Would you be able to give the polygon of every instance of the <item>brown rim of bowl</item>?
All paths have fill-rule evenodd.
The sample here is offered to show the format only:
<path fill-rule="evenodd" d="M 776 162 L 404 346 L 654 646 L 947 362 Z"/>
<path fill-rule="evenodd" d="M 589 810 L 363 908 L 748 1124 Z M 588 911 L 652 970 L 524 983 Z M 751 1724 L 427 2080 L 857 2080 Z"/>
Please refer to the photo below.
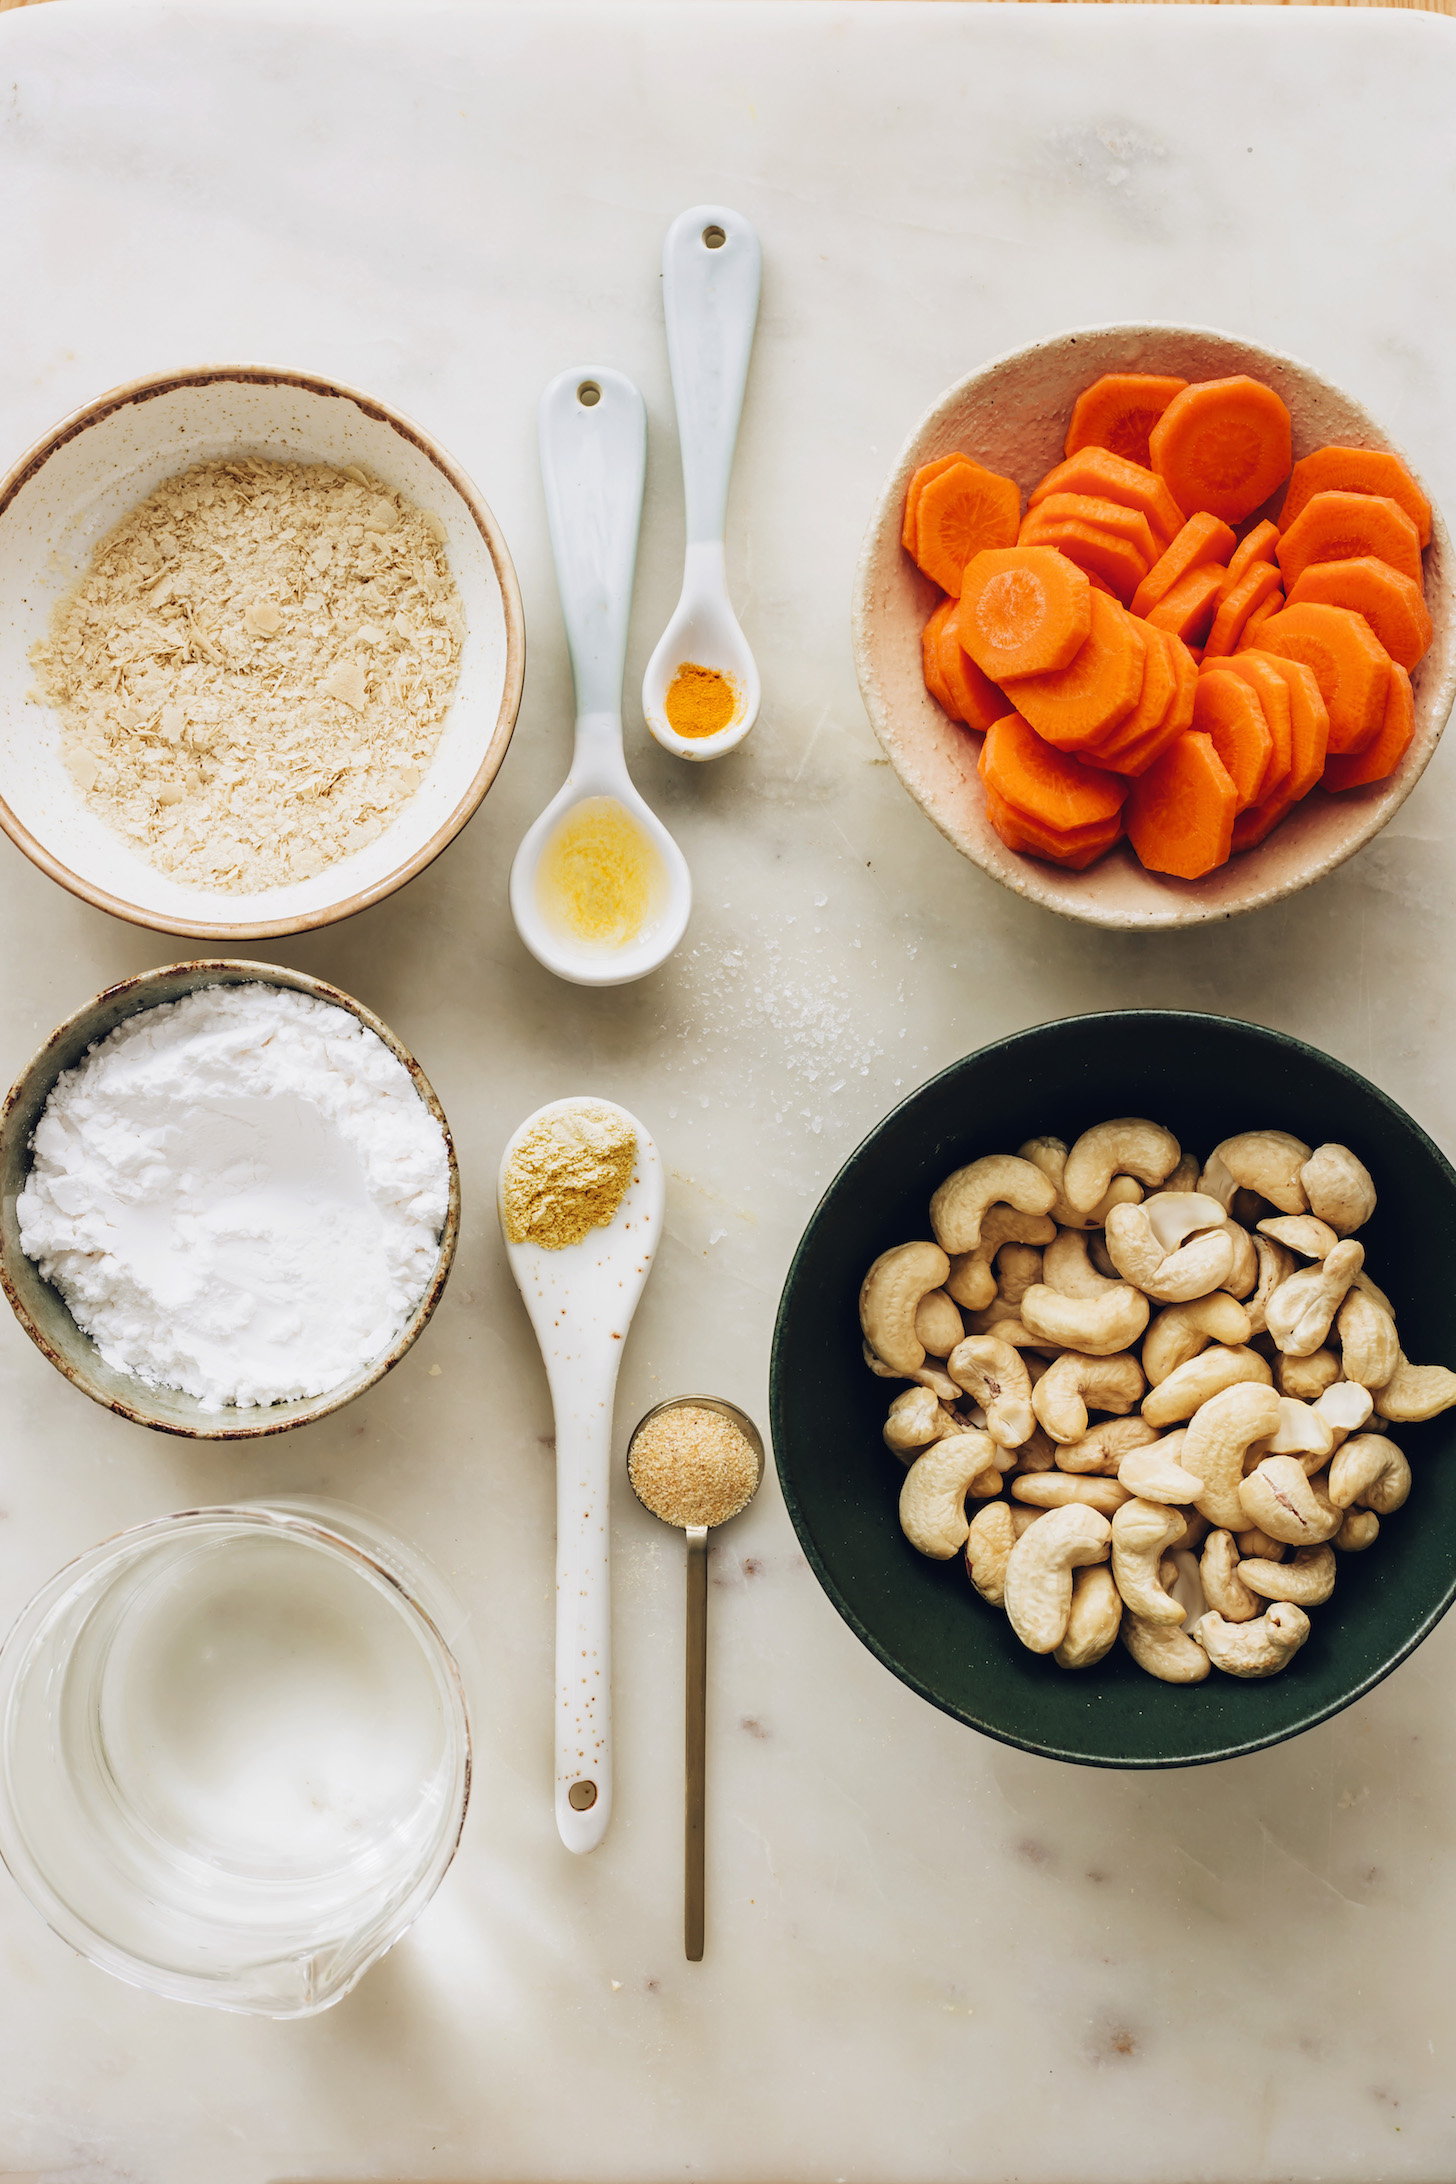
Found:
<path fill-rule="evenodd" d="M 264 922 L 186 922 L 142 909 L 86 881 L 46 850 L 0 796 L 0 827 L 40 870 L 80 899 L 127 922 L 165 934 L 222 942 L 278 937 L 324 928 L 384 899 L 421 873 L 459 834 L 480 805 L 504 759 L 518 715 L 524 683 L 525 642 L 523 608 L 513 562 L 495 518 L 464 472 L 428 434 L 397 410 L 358 389 L 313 374 L 260 365 L 204 366 L 136 379 L 106 392 L 65 418 L 20 458 L 0 483 L 0 515 L 57 450 L 116 411 L 182 389 L 224 382 L 291 387 L 352 403 L 368 417 L 391 428 L 420 451 L 449 482 L 469 510 L 489 554 L 500 586 L 507 641 L 505 684 L 497 720 L 480 765 L 463 797 L 432 837 L 409 860 L 372 885 L 323 910 Z"/>
<path fill-rule="evenodd" d="M 134 975 L 102 990 L 62 1022 L 20 1070 L 0 1110 L 0 1134 L 9 1134 L 17 1108 L 29 1103 L 37 1119 L 60 1072 L 76 1063 L 54 1059 L 81 1022 L 99 1007 L 135 993 L 135 1005 L 119 1010 L 111 1028 L 133 1015 L 211 983 L 279 985 L 345 1009 L 372 1031 L 403 1066 L 444 1136 L 450 1173 L 449 1199 L 435 1270 L 425 1292 L 390 1349 L 358 1377 L 301 1403 L 287 1418 L 274 1415 L 285 1406 L 259 1407 L 259 1423 L 245 1426 L 186 1424 L 149 1413 L 142 1405 L 106 1391 L 60 1354 L 31 1314 L 12 1277 L 11 1255 L 5 1230 L 0 1227 L 0 1286 L 20 1325 L 49 1362 L 80 1391 L 106 1409 L 148 1429 L 210 1443 L 268 1438 L 329 1415 L 381 1380 L 411 1348 L 433 1314 L 449 1278 L 459 1234 L 461 1202 L 459 1170 L 453 1139 L 442 1105 L 416 1059 L 376 1014 L 340 989 L 306 973 L 244 959 L 188 959 Z M 141 991 L 166 978 L 186 979 L 175 994 Z M 200 1420 L 240 1415 L 236 1409 L 197 1413 Z M 79 1339 L 95 1348 L 78 1327 Z M 45 1086 L 37 1099 L 37 1079 Z"/>

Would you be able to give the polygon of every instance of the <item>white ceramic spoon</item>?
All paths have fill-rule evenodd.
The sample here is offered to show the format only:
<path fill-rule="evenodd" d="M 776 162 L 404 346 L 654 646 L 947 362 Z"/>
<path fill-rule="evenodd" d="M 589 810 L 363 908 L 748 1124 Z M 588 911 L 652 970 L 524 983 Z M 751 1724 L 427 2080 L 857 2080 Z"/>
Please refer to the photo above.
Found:
<path fill-rule="evenodd" d="M 651 1135 L 628 1111 L 593 1098 L 592 1104 L 611 1108 L 637 1133 L 637 1161 L 632 1181 L 609 1227 L 591 1229 L 581 1242 L 553 1251 L 507 1240 L 507 1256 L 541 1348 L 555 1414 L 557 1494 L 556 1592 L 555 1817 L 562 1841 L 572 1852 L 591 1852 L 603 1840 L 612 1811 L 610 1536 L 610 1455 L 615 1388 L 627 1332 L 648 1275 L 662 1226 L 665 1192 L 660 1157 Z M 526 1118 L 504 1149 L 498 1189 L 504 1235 L 504 1178 L 512 1153 L 528 1129 L 581 1098 L 550 1103 Z"/>
<path fill-rule="evenodd" d="M 626 376 L 607 369 L 583 368 L 564 372 L 545 389 L 539 405 L 539 440 L 550 533 L 575 688 L 575 739 L 570 771 L 561 789 L 522 840 L 513 863 L 510 887 L 511 912 L 522 939 L 538 961 L 565 980 L 584 985 L 613 985 L 637 979 L 659 966 L 679 943 L 690 913 L 693 888 L 682 851 L 630 780 L 623 751 L 622 688 L 645 473 L 646 416 L 641 394 Z M 659 899 L 638 935 L 619 946 L 579 941 L 547 919 L 538 894 L 538 869 L 548 841 L 565 814 L 583 798 L 611 797 L 621 804 L 644 831 L 661 861 Z"/>
<path fill-rule="evenodd" d="M 733 610 L 727 590 L 724 540 L 728 491 L 760 296 L 762 251 L 749 220 L 726 207 L 697 206 L 681 214 L 668 231 L 663 250 L 664 311 L 678 423 L 686 509 L 686 552 L 683 588 L 678 606 L 646 669 L 642 704 L 649 729 L 662 746 L 691 761 L 720 757 L 741 742 L 755 723 L 761 699 L 757 666 Z M 729 724 L 710 736 L 686 738 L 671 728 L 665 709 L 666 693 L 679 667 L 687 662 L 717 670 L 732 679 L 739 703 Z"/>

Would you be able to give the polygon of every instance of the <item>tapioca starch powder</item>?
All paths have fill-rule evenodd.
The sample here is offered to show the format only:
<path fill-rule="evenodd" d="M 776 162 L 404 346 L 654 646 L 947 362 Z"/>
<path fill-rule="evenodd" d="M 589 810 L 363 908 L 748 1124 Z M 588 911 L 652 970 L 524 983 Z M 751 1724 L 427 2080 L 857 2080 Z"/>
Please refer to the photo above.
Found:
<path fill-rule="evenodd" d="M 349 1011 L 289 989 L 256 982 L 207 988 L 129 1017 L 56 1081 L 33 1137 L 33 1168 L 16 1204 L 22 1244 L 108 1363 L 148 1384 L 190 1393 L 207 1409 L 265 1405 L 322 1394 L 354 1377 L 394 1343 L 432 1280 L 448 1206 L 449 1166 L 444 1134 L 397 1057 Z"/>

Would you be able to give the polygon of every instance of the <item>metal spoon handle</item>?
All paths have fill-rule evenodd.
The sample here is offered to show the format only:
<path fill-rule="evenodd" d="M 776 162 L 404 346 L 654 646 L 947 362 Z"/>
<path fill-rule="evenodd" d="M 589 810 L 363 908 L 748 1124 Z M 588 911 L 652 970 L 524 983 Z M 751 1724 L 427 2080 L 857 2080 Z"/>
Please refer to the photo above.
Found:
<path fill-rule="evenodd" d="M 687 545 L 723 542 L 730 476 L 759 304 L 761 276 L 761 245 L 746 217 L 724 206 L 701 205 L 681 213 L 668 231 L 663 250 L 664 303 L 668 349 L 677 414 L 685 494 Z"/>
<path fill-rule="evenodd" d="M 705 1903 L 706 1712 L 708 1527 L 687 1527 L 686 1602 L 685 1747 L 684 1932 L 685 1955 L 688 1961 L 701 1961 L 704 1953 Z"/>

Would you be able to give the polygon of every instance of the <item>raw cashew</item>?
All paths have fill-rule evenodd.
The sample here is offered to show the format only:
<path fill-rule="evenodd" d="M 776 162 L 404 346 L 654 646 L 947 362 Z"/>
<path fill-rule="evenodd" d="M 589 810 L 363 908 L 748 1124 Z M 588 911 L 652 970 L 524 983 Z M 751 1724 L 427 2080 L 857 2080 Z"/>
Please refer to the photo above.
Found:
<path fill-rule="evenodd" d="M 1375 1411 L 1380 1417 L 1398 1422 L 1417 1422 L 1427 1420 L 1456 1403 L 1456 1373 L 1442 1366 L 1412 1366 L 1401 1351 L 1398 1366 L 1390 1379 L 1375 1395 Z"/>
<path fill-rule="evenodd" d="M 1044 1284 L 1029 1289 L 1021 1301 L 1021 1319 L 1034 1336 L 1093 1355 L 1108 1356 L 1127 1349 L 1142 1336 L 1151 1310 L 1146 1297 L 1128 1284 L 1102 1284 L 1100 1295 L 1065 1295 Z"/>
<path fill-rule="evenodd" d="M 1048 1512 L 1043 1509 L 1030 1507 L 1018 1504 L 1010 1509 L 1014 1538 L 1018 1539 L 1035 1523 L 1044 1517 Z"/>
<path fill-rule="evenodd" d="M 1223 1141 L 1214 1149 L 1200 1179 L 1199 1189 L 1219 1198 L 1226 1211 L 1230 1206 L 1235 1188 L 1241 1187 L 1257 1193 L 1286 1214 L 1308 1211 L 1308 1199 L 1299 1175 L 1302 1167 L 1311 1157 L 1310 1148 L 1288 1133 L 1276 1130 L 1243 1132 Z"/>
<path fill-rule="evenodd" d="M 1320 1146 L 1301 1170 L 1300 1176 L 1311 1210 L 1340 1235 L 1347 1236 L 1371 1218 L 1378 1200 L 1372 1178 L 1363 1163 L 1345 1146 L 1331 1143 Z"/>
<path fill-rule="evenodd" d="M 1139 1201 L 1143 1194 L 1142 1187 L 1131 1175 L 1116 1176 L 1103 1197 L 1090 1212 L 1083 1214 L 1072 1208 L 1063 1194 L 1063 1180 L 1067 1157 L 1067 1146 L 1063 1140 L 1053 1137 L 1042 1137 L 1025 1142 L 1018 1150 L 1020 1156 L 1033 1162 L 1054 1182 L 1058 1195 L 1052 1212 L 1059 1226 L 1086 1230 L 1100 1228 L 1112 1204 Z"/>
<path fill-rule="evenodd" d="M 1075 1670 L 1096 1665 L 1108 1653 L 1116 1639 L 1124 1606 L 1110 1569 L 1101 1563 L 1078 1569 L 1074 1574 L 1071 1604 L 1065 1635 L 1052 1656 L 1062 1668 Z"/>
<path fill-rule="evenodd" d="M 1124 1612 L 1119 1633 L 1124 1646 L 1137 1664 L 1159 1680 L 1176 1684 L 1198 1683 L 1206 1678 L 1210 1668 L 1208 1655 L 1183 1629 L 1175 1625 L 1150 1623 L 1135 1615 Z"/>
<path fill-rule="evenodd" d="M 1263 1459 L 1238 1488 L 1245 1522 L 1256 1525 L 1273 1537 L 1294 1545 L 1323 1544 L 1340 1527 L 1338 1510 L 1326 1512 L 1298 1459 L 1288 1456 L 1273 1456 Z"/>
<path fill-rule="evenodd" d="M 1373 1280 L 1363 1266 L 1356 1276 L 1352 1286 L 1358 1289 L 1368 1296 L 1376 1303 L 1392 1318 L 1396 1317 L 1394 1305 L 1389 1297 Z"/>
<path fill-rule="evenodd" d="M 1024 1473 L 1040 1472 L 1056 1468 L 1061 1451 L 1050 1441 L 1041 1427 L 1037 1424 L 1030 1438 L 1013 1452 L 1017 1468 Z"/>
<path fill-rule="evenodd" d="M 1299 1457 L 1306 1472 L 1318 1470 L 1334 1449 L 1335 1438 L 1333 1426 L 1315 1407 L 1288 1396 L 1280 1396 L 1279 1401 L 1279 1421 L 1274 1433 L 1260 1444 L 1262 1455 L 1291 1455 Z"/>
<path fill-rule="evenodd" d="M 1091 1263 L 1087 1233 L 1074 1229 L 1062 1229 L 1043 1255 L 1041 1281 L 1065 1298 L 1098 1298 L 1120 1285 L 1101 1274 Z"/>
<path fill-rule="evenodd" d="M 892 1401 L 882 1435 L 888 1448 L 903 1459 L 910 1453 L 960 1430 L 959 1424 L 930 1390 L 917 1386 L 905 1390 Z"/>
<path fill-rule="evenodd" d="M 962 1548 L 970 1531 L 964 1503 L 975 1482 L 993 1466 L 994 1447 L 986 1434 L 973 1430 L 942 1439 L 917 1458 L 907 1473 L 899 1498 L 899 1520 L 906 1537 L 919 1552 L 934 1559 L 948 1560 Z"/>
<path fill-rule="evenodd" d="M 1259 1558 L 1278 1561 L 1286 1554 L 1286 1543 L 1274 1539 L 1256 1526 L 1235 1532 L 1235 1541 L 1243 1558 Z"/>
<path fill-rule="evenodd" d="M 1115 1175 L 1131 1175 L 1147 1186 L 1160 1185 L 1179 1162 L 1181 1150 L 1170 1130 L 1140 1118 L 1121 1118 L 1098 1125 L 1082 1134 L 1069 1151 L 1062 1180 L 1062 1193 L 1076 1213 L 1088 1215 L 1105 1195 Z"/>
<path fill-rule="evenodd" d="M 997 1298 L 1013 1313 L 1019 1316 L 1020 1303 L 1027 1290 L 1043 1280 L 1043 1251 L 1025 1243 L 1011 1241 L 1001 1247 L 996 1256 L 995 1267 L 998 1284 Z"/>
<path fill-rule="evenodd" d="M 1363 1247 L 1355 1241 L 1341 1241 L 1322 1262 L 1289 1277 L 1269 1297 L 1265 1310 L 1267 1329 L 1279 1348 L 1287 1354 L 1308 1355 L 1324 1344 L 1334 1318 L 1363 1262 Z M 1456 1392 L 1456 1375 L 1452 1376 L 1453 1392 Z"/>
<path fill-rule="evenodd" d="M 1065 1636 L 1070 1615 L 1074 1568 L 1107 1560 L 1112 1530 L 1108 1518 L 1086 1505 L 1073 1504 L 1050 1511 L 1018 1539 L 1007 1562 L 1004 1585 L 1004 1605 L 1016 1635 L 1032 1652 L 1051 1653 Z"/>
<path fill-rule="evenodd" d="M 1098 1230 L 1089 1236 L 1089 1259 L 1094 1268 L 1106 1278 L 1112 1281 L 1118 1281 L 1122 1279 L 1108 1252 L 1104 1230 Z"/>
<path fill-rule="evenodd" d="M 1231 1623 L 1247 1622 L 1262 1613 L 1262 1601 L 1242 1582 L 1240 1557 L 1234 1537 L 1227 1529 L 1221 1528 L 1210 1532 L 1200 1563 L 1200 1576 L 1206 1600 L 1211 1608 Z M 1278 1566 L 1266 1563 L 1266 1569 Z"/>
<path fill-rule="evenodd" d="M 1309 1636 L 1310 1621 L 1298 1605 L 1278 1601 L 1256 1620 L 1239 1624 L 1228 1624 L 1219 1613 L 1211 1611 L 1199 1620 L 1192 1635 L 1214 1664 L 1231 1675 L 1246 1679 L 1263 1679 L 1283 1669 Z"/>
<path fill-rule="evenodd" d="M 1164 1308 L 1153 1318 L 1143 1344 L 1142 1362 L 1150 1387 L 1157 1387 L 1181 1366 L 1195 1357 L 1212 1341 L 1233 1347 L 1247 1343 L 1253 1330 L 1245 1306 L 1220 1289 L 1204 1297 Z"/>
<path fill-rule="evenodd" d="M 1346 1294 L 1336 1314 L 1335 1329 L 1340 1341 L 1343 1370 L 1346 1378 L 1373 1390 L 1385 1387 L 1399 1367 L 1401 1350 L 1394 1318 L 1367 1294 L 1353 1286 Z"/>
<path fill-rule="evenodd" d="M 1330 1463 L 1329 1496 L 1337 1508 L 1344 1509 L 1356 1503 L 1384 1517 L 1403 1505 L 1411 1488 L 1410 1466 L 1402 1451 L 1386 1437 L 1362 1433 L 1346 1441 Z"/>
<path fill-rule="evenodd" d="M 912 1374 L 903 1374 L 884 1364 L 867 1342 L 862 1342 L 861 1348 L 865 1364 L 876 1377 L 896 1381 L 909 1379 L 919 1386 L 930 1390 L 942 1402 L 953 1403 L 959 1399 L 961 1392 L 954 1382 L 930 1359 Z"/>
<path fill-rule="evenodd" d="M 1246 1589 L 1268 1600 L 1294 1603 L 1302 1607 L 1321 1604 L 1329 1598 L 1334 1588 L 1336 1571 L 1335 1556 L 1331 1545 L 1299 1548 L 1290 1562 L 1275 1562 L 1250 1558 L 1240 1563 L 1239 1576 Z"/>
<path fill-rule="evenodd" d="M 1193 1416 L 1202 1404 L 1229 1387 L 1245 1382 L 1272 1384 L 1272 1371 L 1265 1358 L 1250 1348 L 1218 1345 L 1205 1349 L 1172 1372 L 1147 1394 L 1142 1405 L 1143 1416 L 1152 1426 L 1162 1427 Z"/>
<path fill-rule="evenodd" d="M 931 1225 L 937 1240 L 949 1255 L 973 1251 L 981 1239 L 983 1219 L 993 1205 L 1007 1204 L 1024 1214 L 1048 1215 L 1057 1195 L 1049 1179 L 1030 1162 L 1009 1154 L 996 1154 L 981 1158 L 953 1172 L 933 1194 L 930 1206 Z"/>
<path fill-rule="evenodd" d="M 1159 1240 L 1147 1203 L 1111 1209 L 1105 1231 L 1108 1252 L 1122 1277 L 1159 1303 L 1181 1302 L 1206 1295 L 1224 1286 L 1234 1262 L 1234 1239 L 1219 1226 L 1207 1226 L 1180 1247 L 1168 1247 Z"/>
<path fill-rule="evenodd" d="M 1269 1296 L 1296 1271 L 1296 1262 L 1293 1254 L 1267 1237 L 1255 1235 L 1253 1239 L 1258 1267 L 1258 1277 L 1254 1292 L 1244 1301 L 1253 1333 L 1265 1332 L 1266 1328 L 1266 1313 Z"/>
<path fill-rule="evenodd" d="M 1184 1621 L 1185 1611 L 1159 1584 L 1159 1565 L 1164 1550 L 1183 1530 L 1183 1518 L 1174 1510 L 1140 1498 L 1125 1502 L 1112 1519 L 1111 1562 L 1113 1577 L 1127 1609 L 1149 1624 L 1175 1624 Z"/>
<path fill-rule="evenodd" d="M 1337 1448 L 1350 1434 L 1363 1429 L 1373 1414 L 1373 1400 L 1367 1387 L 1352 1380 L 1342 1380 L 1331 1384 L 1315 1401 L 1313 1408 L 1331 1427 Z"/>
<path fill-rule="evenodd" d="M 993 1607 L 1003 1606 L 1005 1570 L 1016 1536 L 1010 1507 L 1003 1499 L 984 1503 L 971 1521 L 966 1539 L 965 1554 L 967 1573 L 976 1591 Z"/>
<path fill-rule="evenodd" d="M 1056 1225 L 1045 1213 L 1028 1213 L 1010 1205 L 993 1204 L 981 1219 L 979 1240 L 973 1249 L 953 1255 L 946 1287 L 953 1300 L 967 1311 L 988 1309 L 997 1294 L 998 1278 L 995 1266 L 999 1253 L 1009 1244 L 1043 1246 L 1054 1240 Z"/>
<path fill-rule="evenodd" d="M 1160 1437 L 1139 1415 L 1104 1419 L 1078 1439 L 1056 1449 L 1054 1459 L 1063 1471 L 1073 1474 L 1101 1474 L 1116 1476 L 1125 1457 L 1133 1451 L 1149 1447 Z"/>
<path fill-rule="evenodd" d="M 947 1362 L 951 1377 L 985 1409 L 988 1433 L 1001 1447 L 1014 1448 L 1029 1439 L 1036 1423 L 1032 1408 L 1030 1379 L 1025 1365 L 1012 1345 L 990 1336 L 971 1336 L 958 1343 Z"/>
<path fill-rule="evenodd" d="M 1118 1468 L 1117 1481 L 1132 1494 L 1146 1501 L 1176 1508 L 1181 1517 L 1184 1513 L 1178 1506 L 1195 1502 L 1203 1490 L 1202 1478 L 1184 1469 L 1178 1460 L 1184 1437 L 1181 1431 L 1170 1434 L 1147 1447 L 1131 1451 L 1124 1456 Z"/>
<path fill-rule="evenodd" d="M 1311 1214 L 1277 1216 L 1259 1221 L 1257 1230 L 1305 1259 L 1322 1261 L 1339 1239 L 1334 1228 Z"/>
<path fill-rule="evenodd" d="M 1168 1192 L 1193 1192 L 1197 1190 L 1201 1164 L 1195 1153 L 1184 1152 L 1175 1167 L 1164 1180 L 1161 1189 Z"/>
<path fill-rule="evenodd" d="M 1209 1532 L 1209 1521 L 1194 1507 L 1179 1505 L 1177 1513 L 1183 1517 L 1185 1521 L 1183 1533 L 1170 1543 L 1170 1553 L 1188 1552 L 1197 1554 Z"/>
<path fill-rule="evenodd" d="M 915 1334 L 929 1357 L 944 1359 L 962 1338 L 964 1331 L 961 1314 L 944 1289 L 928 1291 L 917 1307 L 914 1323 Z"/>
<path fill-rule="evenodd" d="M 1321 1347 L 1303 1358 L 1279 1354 L 1274 1371 L 1275 1384 L 1280 1393 L 1306 1402 L 1317 1400 L 1329 1388 L 1341 1380 L 1342 1370 L 1340 1361 L 1330 1349 Z"/>
<path fill-rule="evenodd" d="M 1245 1382 L 1220 1392 L 1199 1408 L 1189 1425 L 1179 1459 L 1182 1467 L 1203 1479 L 1206 1485 L 1196 1505 L 1213 1525 L 1237 1531 L 1256 1519 L 1246 1515 L 1240 1492 L 1244 1456 L 1251 1445 L 1277 1429 L 1280 1402 L 1272 1387 L 1256 1382 Z"/>
<path fill-rule="evenodd" d="M 1374 1512 L 1351 1507 L 1347 1510 L 1340 1530 L 1335 1536 L 1332 1544 L 1338 1550 L 1359 1553 L 1373 1544 L 1379 1533 L 1380 1523 Z"/>
<path fill-rule="evenodd" d="M 1033 1405 L 1036 1417 L 1054 1442 L 1065 1444 L 1081 1439 L 1087 1432 L 1089 1409 L 1126 1416 L 1143 1392 L 1144 1380 L 1140 1365 L 1132 1355 L 1098 1357 L 1067 1350 L 1033 1389 Z"/>
<path fill-rule="evenodd" d="M 1253 1237 L 1241 1224 L 1231 1218 L 1221 1226 L 1232 1242 L 1233 1256 L 1229 1272 L 1222 1286 L 1239 1301 L 1250 1297 L 1257 1288 L 1260 1264 Z"/>
<path fill-rule="evenodd" d="M 1063 1507 L 1078 1503 L 1094 1508 L 1110 1518 L 1130 1496 L 1117 1480 L 1097 1475 L 1069 1476 L 1054 1470 L 1015 1477 L 1011 1483 L 1011 1492 L 1016 1501 L 1042 1508 Z"/>
<path fill-rule="evenodd" d="M 922 1297 L 944 1285 L 949 1269 L 948 1257 L 936 1244 L 919 1241 L 898 1246 L 880 1255 L 871 1266 L 860 1291 L 860 1323 L 865 1340 L 885 1364 L 907 1377 L 925 1364 L 925 1349 L 915 1332 L 915 1317 Z"/>

